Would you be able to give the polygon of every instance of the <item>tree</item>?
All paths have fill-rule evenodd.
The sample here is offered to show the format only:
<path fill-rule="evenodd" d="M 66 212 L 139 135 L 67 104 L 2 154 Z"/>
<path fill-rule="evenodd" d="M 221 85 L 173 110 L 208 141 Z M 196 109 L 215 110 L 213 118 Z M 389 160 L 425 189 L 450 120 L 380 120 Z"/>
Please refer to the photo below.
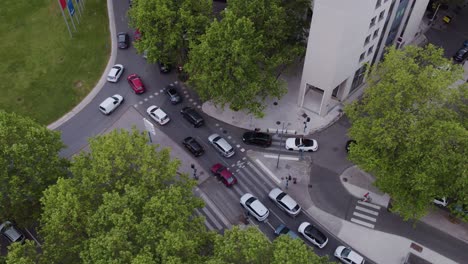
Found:
<path fill-rule="evenodd" d="M 279 0 L 266 1 L 258 0 L 233 0 L 228 2 L 228 8 L 222 12 L 222 18 L 220 22 L 214 21 L 203 35 L 199 38 L 199 42 L 193 42 L 190 47 L 189 63 L 184 67 L 190 76 L 189 81 L 197 91 L 203 100 L 210 100 L 223 108 L 227 105 L 234 111 L 242 110 L 261 118 L 264 114 L 266 97 L 280 98 L 287 92 L 284 81 L 279 78 L 282 70 L 305 52 L 304 37 L 304 23 L 292 26 L 290 18 L 295 22 L 300 21 L 297 15 L 300 9 L 305 14 L 308 5 L 307 1 L 301 1 L 295 5 Z"/>
<path fill-rule="evenodd" d="M 39 201 L 44 190 L 50 185 L 56 182 L 57 178 L 65 175 L 66 169 L 66 161 L 59 157 L 58 153 L 64 146 L 60 139 L 60 133 L 51 131 L 28 118 L 23 117 L 13 113 L 7 113 L 0 110 L 0 147 L 1 151 L 0 162 L 0 180 L 2 184 L 0 186 L 0 219 L 9 219 L 16 222 L 21 226 L 28 226 L 38 219 L 41 211 Z"/>
<path fill-rule="evenodd" d="M 286 235 L 282 235 L 273 241 L 272 248 L 273 254 L 271 264 L 294 264 L 299 263 L 320 264 L 324 264 L 329 263 L 328 257 L 320 257 L 313 252 L 310 247 L 305 244 L 302 240 L 298 239 L 293 239 Z"/>
<path fill-rule="evenodd" d="M 194 215 L 194 209 L 203 207 L 203 201 L 191 192 L 196 183 L 185 175 L 176 175 L 180 161 L 171 159 L 167 148 L 156 152 L 154 146 L 147 143 L 147 137 L 134 129 L 130 132 L 119 130 L 90 140 L 90 152 L 78 155 L 71 163 L 70 168 L 73 178 L 59 180 L 57 184 L 47 189 L 42 200 L 44 211 L 42 216 L 40 233 L 44 239 L 43 252 L 44 263 L 159 263 L 201 263 L 205 257 L 201 254 L 208 246 L 212 236 L 207 233 L 201 218 Z"/>
<path fill-rule="evenodd" d="M 35 264 L 39 263 L 39 253 L 38 255 L 35 242 L 31 240 L 26 240 L 25 244 L 15 243 L 11 244 L 8 248 L 8 253 L 5 263 L 8 264 Z"/>
<path fill-rule="evenodd" d="M 186 63 L 189 43 L 195 41 L 198 36 L 204 33 L 205 29 L 212 19 L 212 0 L 185 0 L 181 1 L 159 0 L 134 0 L 132 7 L 129 11 L 131 25 L 139 30 L 142 36 L 140 40 L 133 43 L 140 53 L 146 52 L 148 61 L 153 63 L 158 62 L 169 64 L 177 63 L 182 64 Z"/>
<path fill-rule="evenodd" d="M 466 203 L 468 181 L 467 180 L 467 163 L 468 136 L 466 127 L 462 122 L 461 111 L 456 110 L 459 104 L 456 100 L 465 88 L 454 88 L 455 81 L 461 78 L 461 68 L 442 57 L 442 50 L 430 45 L 425 48 L 409 46 L 402 50 L 391 48 L 387 51 L 383 61 L 373 71 L 369 79 L 369 86 L 365 91 L 363 99 L 344 108 L 352 124 L 348 134 L 358 142 L 352 145 L 349 158 L 363 169 L 376 175 L 376 186 L 391 196 L 394 202 L 392 209 L 406 219 L 417 219 L 425 214 L 435 197 L 450 197 Z"/>

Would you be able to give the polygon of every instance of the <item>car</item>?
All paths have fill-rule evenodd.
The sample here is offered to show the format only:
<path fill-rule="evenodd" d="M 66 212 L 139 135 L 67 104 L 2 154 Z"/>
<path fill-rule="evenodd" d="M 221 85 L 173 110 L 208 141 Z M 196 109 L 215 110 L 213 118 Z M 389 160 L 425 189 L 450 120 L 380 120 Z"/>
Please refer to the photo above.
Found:
<path fill-rule="evenodd" d="M 249 214 L 253 215 L 258 221 L 262 222 L 266 220 L 268 218 L 269 214 L 269 210 L 255 197 L 251 194 L 250 193 L 246 193 L 240 198 L 240 202 L 241 206 L 245 208 Z"/>
<path fill-rule="evenodd" d="M 237 179 L 234 176 L 231 171 L 228 170 L 228 168 L 219 163 L 215 163 L 211 168 L 211 172 L 221 180 L 225 186 L 229 187 L 232 186 L 237 183 Z"/>
<path fill-rule="evenodd" d="M 277 236 L 283 235 L 287 235 L 291 237 L 293 239 L 298 239 L 299 237 L 298 235 L 283 224 L 280 224 L 275 230 L 274 234 Z"/>
<path fill-rule="evenodd" d="M 298 232 L 303 235 L 306 239 L 319 248 L 321 248 L 325 247 L 328 242 L 328 238 L 317 228 L 311 224 L 307 222 L 302 222 L 298 229 Z"/>
<path fill-rule="evenodd" d="M 300 213 L 301 209 L 301 207 L 287 194 L 280 189 L 278 188 L 273 188 L 269 193 L 269 198 L 283 210 L 291 216 L 296 216 Z"/>
<path fill-rule="evenodd" d="M 465 47 L 468 47 L 468 40 L 465 40 L 463 43 L 464 48 Z"/>
<path fill-rule="evenodd" d="M 213 145 L 216 150 L 220 152 L 223 156 L 227 158 L 232 157 L 235 153 L 234 149 L 226 140 L 215 133 L 216 134 L 213 134 L 208 137 L 208 141 Z"/>
<path fill-rule="evenodd" d="M 129 45 L 129 37 L 127 33 L 125 32 L 120 32 L 117 34 L 118 42 L 118 48 L 123 49 L 127 49 Z"/>
<path fill-rule="evenodd" d="M 204 120 L 203 118 L 197 111 L 190 107 L 184 107 L 180 112 L 185 119 L 194 125 L 195 128 L 197 128 L 203 125 L 204 124 Z"/>
<path fill-rule="evenodd" d="M 117 64 L 113 66 L 109 72 L 107 77 L 107 81 L 112 82 L 118 82 L 121 76 L 124 71 L 124 66 L 120 64 Z"/>
<path fill-rule="evenodd" d="M 288 138 L 286 141 L 285 145 L 286 149 L 291 151 L 293 150 L 306 151 L 310 152 L 319 150 L 318 149 L 318 145 L 317 141 L 313 139 L 295 138 Z"/>
<path fill-rule="evenodd" d="M 204 152 L 204 148 L 192 137 L 188 137 L 184 139 L 182 143 L 195 157 L 197 157 L 201 156 Z"/>
<path fill-rule="evenodd" d="M 140 77 L 136 74 L 132 74 L 127 77 L 127 80 L 134 93 L 139 94 L 141 94 L 145 92 L 145 88 L 143 83 Z"/>
<path fill-rule="evenodd" d="M 116 94 L 112 96 L 107 98 L 99 105 L 99 109 L 103 114 L 108 115 L 112 113 L 117 107 L 121 105 L 124 100 L 123 96 L 119 95 L 120 94 Z"/>
<path fill-rule="evenodd" d="M 457 62 L 461 63 L 465 61 L 468 57 L 468 47 L 467 47 L 463 46 L 465 47 L 460 48 L 453 57 L 453 59 Z"/>
<path fill-rule="evenodd" d="M 147 112 L 153 120 L 155 120 L 158 124 L 163 125 L 167 124 L 170 120 L 170 119 L 166 113 L 159 107 L 155 105 L 153 105 L 148 108 L 147 107 Z"/>
<path fill-rule="evenodd" d="M 346 142 L 345 149 L 348 154 L 350 150 L 352 144 L 356 144 L 357 143 L 356 140 L 351 140 L 353 139 L 349 140 Z"/>
<path fill-rule="evenodd" d="M 445 197 L 441 197 L 443 198 L 435 198 L 433 199 L 433 203 L 437 205 L 442 207 L 446 207 L 449 204 L 447 198 Z"/>
<path fill-rule="evenodd" d="M 255 145 L 263 147 L 270 147 L 272 143 L 272 136 L 266 133 L 259 132 L 253 131 L 248 131 L 250 132 L 245 132 L 242 137 L 243 142 L 247 144 Z"/>
<path fill-rule="evenodd" d="M 9 240 L 10 243 L 13 243 L 18 242 L 22 244 L 25 240 L 25 236 L 24 235 L 14 224 L 9 221 L 4 221 L 0 226 L 0 233 Z"/>
<path fill-rule="evenodd" d="M 164 91 L 168 96 L 172 104 L 177 104 L 181 102 L 182 100 L 182 98 L 177 91 L 176 86 L 173 84 L 169 84 L 164 90 Z"/>
<path fill-rule="evenodd" d="M 158 62 L 159 69 L 161 73 L 168 73 L 170 72 L 172 68 L 171 64 L 166 63 Z"/>
<path fill-rule="evenodd" d="M 352 250 L 346 247 L 342 246 L 338 246 L 334 252 L 334 256 L 339 259 L 342 263 L 351 264 L 364 264 L 365 262 L 364 258 Z"/>

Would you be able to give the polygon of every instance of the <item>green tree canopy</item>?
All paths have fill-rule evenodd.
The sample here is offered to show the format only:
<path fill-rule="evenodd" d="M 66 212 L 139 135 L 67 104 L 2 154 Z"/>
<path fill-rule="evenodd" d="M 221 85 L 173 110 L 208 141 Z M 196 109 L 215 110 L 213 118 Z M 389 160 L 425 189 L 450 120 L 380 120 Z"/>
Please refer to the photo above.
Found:
<path fill-rule="evenodd" d="M 352 123 L 348 133 L 358 143 L 351 146 L 349 158 L 360 167 L 376 176 L 376 186 L 391 196 L 394 201 L 393 210 L 407 219 L 417 219 L 424 215 L 435 197 L 451 197 L 466 206 L 468 194 L 467 165 L 468 134 L 466 124 L 463 123 L 463 110 L 460 101 L 464 93 L 466 102 L 466 86 L 455 88 L 454 83 L 461 78 L 461 66 L 452 65 L 449 60 L 442 58 L 443 51 L 429 44 L 426 48 L 408 46 L 401 50 L 390 48 L 381 63 L 373 71 L 369 79 L 369 86 L 365 91 L 363 99 L 347 106 L 345 110 Z"/>
<path fill-rule="evenodd" d="M 168 148 L 156 152 L 154 146 L 148 143 L 145 135 L 135 130 L 131 132 L 120 130 L 90 140 L 90 152 L 77 155 L 69 166 L 74 178 L 60 180 L 45 191 L 42 201 L 44 210 L 41 220 L 40 233 L 44 239 L 43 251 L 45 263 L 199 263 L 204 259 L 202 253 L 211 237 L 206 231 L 202 219 L 194 215 L 194 209 L 203 207 L 203 201 L 191 193 L 195 183 L 185 175 L 176 175 L 180 161 L 170 159 Z"/>
<path fill-rule="evenodd" d="M 153 63 L 159 61 L 163 63 L 185 63 L 189 45 L 190 42 L 195 41 L 198 36 L 204 33 L 205 29 L 212 19 L 212 0 L 185 0 L 181 1 L 163 0 L 133 0 L 133 6 L 128 12 L 132 26 L 138 29 L 142 36 L 141 40 L 134 42 L 135 46 L 140 53 L 147 52 L 147 60 Z"/>
<path fill-rule="evenodd" d="M 32 240 L 26 240 L 24 244 L 16 243 L 11 244 L 8 248 L 8 255 L 6 256 L 5 263 L 8 264 L 35 264 L 40 263 L 39 258 L 40 257 L 37 253 L 37 248 L 35 242 Z"/>
<path fill-rule="evenodd" d="M 40 199 L 44 190 L 50 185 L 55 183 L 58 177 L 65 175 L 66 169 L 66 161 L 59 157 L 58 153 L 64 146 L 61 141 L 59 133 L 52 131 L 30 119 L 11 113 L 0 111 L 0 147 L 1 151 L 0 162 L 0 180 L 2 184 L 0 186 L 0 219 L 15 221 L 21 226 L 26 226 L 30 225 L 40 217 Z"/>
<path fill-rule="evenodd" d="M 214 21 L 203 35 L 199 38 L 199 42 L 192 43 L 189 55 L 189 63 L 184 67 L 190 76 L 189 80 L 203 100 L 212 100 L 215 104 L 224 108 L 227 104 L 232 110 L 244 110 L 259 117 L 263 116 L 265 107 L 265 101 L 267 97 L 279 98 L 287 92 L 284 81 L 278 78 L 280 74 L 285 67 L 304 53 L 304 27 L 296 25 L 292 26 L 290 18 L 294 21 L 300 21 L 298 13 L 302 11 L 304 15 L 308 5 L 307 1 L 299 1 L 296 5 L 284 4 L 288 1 L 274 0 L 270 1 L 256 0 L 233 0 L 228 2 L 228 8 L 222 12 L 222 18 L 220 22 Z"/>

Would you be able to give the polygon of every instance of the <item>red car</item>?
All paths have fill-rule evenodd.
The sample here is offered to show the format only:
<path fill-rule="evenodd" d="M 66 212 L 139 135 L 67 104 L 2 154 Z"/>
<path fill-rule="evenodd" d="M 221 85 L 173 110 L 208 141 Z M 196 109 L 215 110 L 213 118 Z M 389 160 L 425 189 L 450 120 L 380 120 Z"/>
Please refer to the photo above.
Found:
<path fill-rule="evenodd" d="M 141 79 L 137 74 L 132 74 L 127 77 L 127 80 L 132 89 L 133 89 L 134 93 L 139 94 L 141 94 L 145 92 L 145 88 Z"/>
<path fill-rule="evenodd" d="M 223 183 L 225 185 L 228 187 L 229 187 L 237 183 L 237 179 L 233 176 L 232 172 L 231 172 L 225 167 L 219 163 L 217 163 L 211 167 L 211 172 L 220 179 Z"/>

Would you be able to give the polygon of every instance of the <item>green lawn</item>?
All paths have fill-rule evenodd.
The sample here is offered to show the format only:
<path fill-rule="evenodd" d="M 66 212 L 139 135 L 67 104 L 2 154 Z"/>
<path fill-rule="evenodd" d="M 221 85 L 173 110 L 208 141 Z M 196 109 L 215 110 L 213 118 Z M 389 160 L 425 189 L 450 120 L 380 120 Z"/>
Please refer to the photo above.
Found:
<path fill-rule="evenodd" d="M 58 119 L 80 102 L 90 91 L 98 81 L 106 65 L 110 52 L 110 35 L 107 16 L 106 1 L 102 0 L 86 0 L 85 10 L 72 40 L 69 36 L 57 0 L 3 0 L 0 10 L 0 35 L 3 39 L 0 43 L 0 76 L 2 80 L 0 84 L 0 108 L 33 118 L 42 124 L 46 125 Z"/>

